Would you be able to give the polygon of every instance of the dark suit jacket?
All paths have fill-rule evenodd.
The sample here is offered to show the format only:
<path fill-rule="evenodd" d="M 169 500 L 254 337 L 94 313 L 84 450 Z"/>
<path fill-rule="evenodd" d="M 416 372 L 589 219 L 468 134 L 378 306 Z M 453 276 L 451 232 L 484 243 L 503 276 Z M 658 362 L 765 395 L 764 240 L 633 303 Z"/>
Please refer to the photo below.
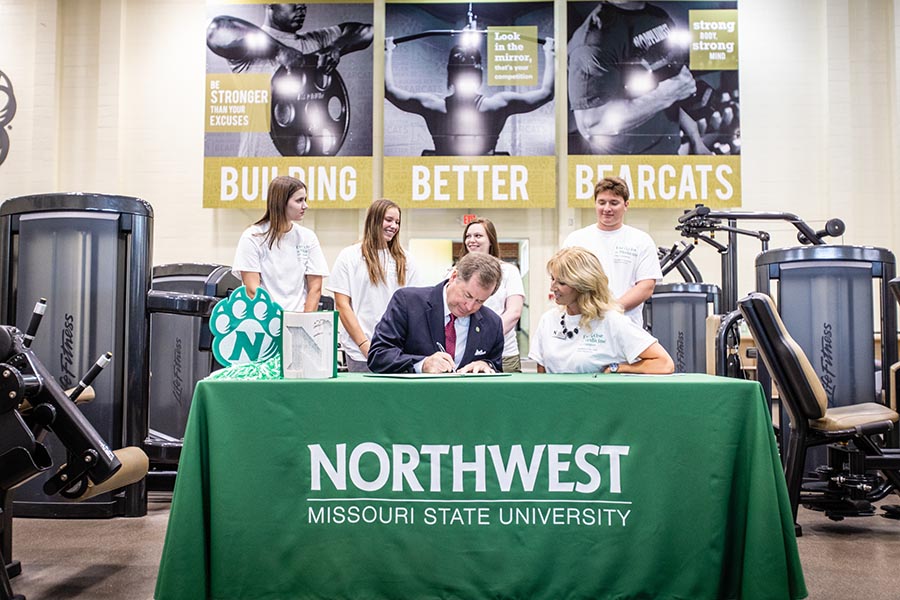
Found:
<path fill-rule="evenodd" d="M 443 290 L 446 280 L 436 286 L 420 288 L 411 287 L 398 289 L 392 297 L 382 318 L 374 330 L 367 361 L 370 370 L 377 373 L 412 372 L 415 363 L 439 351 L 437 343 L 445 345 L 443 304 Z M 476 360 L 483 360 L 488 363 L 498 372 L 502 372 L 502 356 L 504 341 L 501 318 L 494 311 L 483 306 L 471 316 L 465 350 L 460 367 Z"/>

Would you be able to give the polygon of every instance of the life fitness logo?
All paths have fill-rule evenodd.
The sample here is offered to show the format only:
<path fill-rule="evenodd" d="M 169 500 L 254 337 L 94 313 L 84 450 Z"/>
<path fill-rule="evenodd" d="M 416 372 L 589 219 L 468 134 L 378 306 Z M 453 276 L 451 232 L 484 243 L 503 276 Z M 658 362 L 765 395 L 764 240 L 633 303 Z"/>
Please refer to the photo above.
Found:
<path fill-rule="evenodd" d="M 16 112 L 16 101 L 12 84 L 7 75 L 0 70 L 0 165 L 2 165 L 7 157 L 10 147 L 10 140 L 7 132 L 7 128 L 11 129 L 10 124 Z"/>

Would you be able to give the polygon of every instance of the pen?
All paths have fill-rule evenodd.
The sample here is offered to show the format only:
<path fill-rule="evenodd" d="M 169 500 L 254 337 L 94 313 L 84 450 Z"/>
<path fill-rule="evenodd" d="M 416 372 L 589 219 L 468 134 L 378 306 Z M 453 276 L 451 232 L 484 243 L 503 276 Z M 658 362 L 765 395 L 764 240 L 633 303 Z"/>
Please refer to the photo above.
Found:
<path fill-rule="evenodd" d="M 444 347 L 440 342 L 436 342 L 436 345 L 439 350 L 440 351 L 446 354 L 449 354 Z M 454 365 L 454 369 L 453 368 L 452 372 L 456 372 L 456 369 Z"/>

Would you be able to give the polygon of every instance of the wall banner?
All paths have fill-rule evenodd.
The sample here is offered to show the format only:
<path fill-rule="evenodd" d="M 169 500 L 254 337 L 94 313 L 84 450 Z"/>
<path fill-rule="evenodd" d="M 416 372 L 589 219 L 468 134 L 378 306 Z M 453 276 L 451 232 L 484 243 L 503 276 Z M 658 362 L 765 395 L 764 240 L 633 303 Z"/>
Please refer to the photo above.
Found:
<path fill-rule="evenodd" d="M 605 176 L 618 176 L 627 180 L 632 192 L 631 205 L 639 207 L 690 208 L 699 203 L 718 208 L 741 206 L 740 151 L 741 147 L 738 72 L 738 14 L 736 1 L 678 0 L 626 3 L 568 1 L 568 165 L 569 207 L 593 207 L 593 183 Z"/>
<path fill-rule="evenodd" d="M 373 6 L 371 2 L 310 2 L 303 4 L 270 4 L 249 0 L 208 3 L 207 58 L 203 207 L 264 209 L 268 183 L 278 175 L 295 175 L 308 185 L 310 205 L 331 208 L 366 208 L 372 200 L 372 72 Z"/>
<path fill-rule="evenodd" d="M 555 52 L 553 2 L 474 2 L 470 3 L 388 2 L 385 11 L 384 194 L 404 207 L 437 208 L 527 208 L 556 206 L 556 163 L 554 102 Z"/>

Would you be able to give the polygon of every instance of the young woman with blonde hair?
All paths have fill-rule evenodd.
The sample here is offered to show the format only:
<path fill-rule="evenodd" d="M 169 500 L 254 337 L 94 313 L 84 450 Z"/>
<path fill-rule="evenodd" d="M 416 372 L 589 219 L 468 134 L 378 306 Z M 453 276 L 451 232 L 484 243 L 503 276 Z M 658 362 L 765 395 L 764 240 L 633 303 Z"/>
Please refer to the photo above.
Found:
<path fill-rule="evenodd" d="M 609 288 L 608 279 L 595 255 L 586 249 L 576 246 L 562 249 L 553 256 L 548 263 L 552 291 L 558 308 L 552 308 L 543 315 L 531 339 L 530 358 L 538 362 L 538 372 L 559 373 L 610 372 L 656 374 L 665 374 L 674 372 L 674 363 L 664 348 L 647 332 L 624 315 Z"/>

